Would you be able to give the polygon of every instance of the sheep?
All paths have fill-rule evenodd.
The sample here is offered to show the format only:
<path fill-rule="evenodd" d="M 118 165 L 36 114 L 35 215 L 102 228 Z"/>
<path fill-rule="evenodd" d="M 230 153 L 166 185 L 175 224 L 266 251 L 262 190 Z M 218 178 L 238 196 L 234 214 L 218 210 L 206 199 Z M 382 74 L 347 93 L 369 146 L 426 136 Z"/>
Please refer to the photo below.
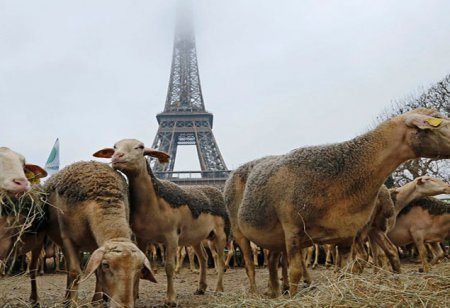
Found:
<path fill-rule="evenodd" d="M 393 243 L 398 246 L 402 246 L 413 242 L 417 247 L 422 266 L 418 271 L 430 272 L 430 266 L 427 260 L 427 251 L 424 243 L 431 243 L 443 241 L 447 238 L 450 231 L 450 205 L 435 198 L 429 197 L 423 197 L 410 202 L 399 214 L 394 227 L 387 235 Z"/>
<path fill-rule="evenodd" d="M 380 190 L 377 205 L 374 211 L 376 217 L 371 224 L 370 230 L 368 234 L 370 244 L 372 249 L 374 261 L 376 266 L 380 266 L 381 262 L 378 257 L 381 248 L 386 255 L 395 273 L 400 271 L 400 262 L 396 248 L 387 236 L 387 232 L 392 229 L 395 224 L 395 220 L 399 212 L 414 199 L 426 196 L 432 196 L 438 194 L 450 193 L 450 185 L 439 179 L 428 176 L 423 176 L 417 178 L 401 187 L 397 188 L 393 188 L 387 191 L 385 187 L 384 195 Z M 381 211 L 377 211 L 379 204 Z M 373 268 L 376 272 L 377 267 Z"/>
<path fill-rule="evenodd" d="M 393 188 L 389 190 L 383 185 L 380 189 L 378 196 L 376 205 L 372 213 L 370 221 L 363 230 L 363 238 L 368 237 L 375 265 L 374 269 L 375 273 L 381 265 L 380 254 L 384 253 L 388 258 L 394 272 L 400 272 L 400 261 L 396 247 L 387 236 L 387 232 L 392 228 L 395 223 L 395 219 L 398 213 L 412 200 L 420 197 L 433 195 L 450 192 L 450 185 L 441 180 L 427 176 L 415 178 L 412 182 L 398 188 Z M 363 264 L 360 264 L 360 270 L 363 270 Z"/>
<path fill-rule="evenodd" d="M 135 287 L 141 277 L 150 281 L 156 282 L 150 267 L 150 263 L 144 254 L 131 240 L 131 232 L 128 221 L 128 204 L 127 185 L 124 178 L 105 164 L 94 162 L 77 162 L 66 167 L 48 179 L 44 186 L 50 206 L 48 234 L 52 240 L 62 248 L 66 262 L 67 276 L 67 285 L 65 297 L 65 306 L 76 305 L 78 284 L 89 277 L 95 272 L 97 280 L 93 300 L 93 305 L 101 305 L 103 294 L 111 299 L 111 307 L 133 307 L 137 295 Z M 92 253 L 85 270 L 86 274 L 83 280 L 79 281 L 81 273 L 79 256 L 81 251 L 87 251 Z"/>
<path fill-rule="evenodd" d="M 374 269 L 375 274 L 381 266 L 381 259 L 379 256 L 384 252 L 386 256 L 387 256 L 392 267 L 393 272 L 400 273 L 400 259 L 396 247 L 391 243 L 386 234 L 388 227 L 388 220 L 394 216 L 394 206 L 389 189 L 384 185 L 382 185 L 378 193 L 377 199 L 372 213 L 368 222 L 357 235 L 354 245 L 359 247 L 352 247 L 356 251 L 360 251 L 364 249 L 363 253 L 355 257 L 368 261 L 368 255 L 363 247 L 359 244 L 366 239 L 368 240 L 372 254 L 375 266 Z M 363 271 L 365 262 L 358 264 L 357 271 L 361 272 Z"/>
<path fill-rule="evenodd" d="M 198 273 L 197 269 L 195 267 L 195 255 L 192 247 L 190 246 L 179 246 L 177 250 L 176 266 L 175 271 L 176 274 L 180 273 L 181 268 L 183 267 L 183 263 L 186 256 L 187 254 L 189 261 L 190 271 L 193 273 Z"/>
<path fill-rule="evenodd" d="M 450 158 L 450 121 L 435 111 L 421 108 L 393 118 L 382 123 L 372 131 L 348 141 L 337 144 L 296 149 L 275 159 L 263 161 L 254 166 L 248 177 L 243 196 L 237 215 L 237 221 L 230 215 L 233 224 L 238 226 L 245 238 L 273 251 L 287 251 L 289 269 L 290 295 L 295 296 L 302 275 L 305 282 L 310 282 L 310 277 L 306 270 L 301 249 L 316 243 L 349 243 L 349 249 L 342 252 L 348 254 L 356 234 L 368 221 L 374 206 L 379 189 L 389 174 L 404 161 L 418 157 L 441 158 Z"/>
<path fill-rule="evenodd" d="M 40 178 L 47 176 L 47 172 L 37 165 L 25 163 L 25 158 L 20 154 L 6 147 L 0 147 L 0 265 L 3 263 L 2 275 L 6 273 L 6 264 L 5 260 L 8 255 L 22 255 L 33 250 L 33 257 L 30 263 L 31 275 L 31 290 L 30 301 L 34 304 L 38 302 L 36 278 L 37 261 L 44 237 L 44 233 L 40 231 L 42 225 L 45 218 L 45 207 L 41 199 L 42 193 L 38 185 L 31 185 L 30 181 L 34 182 L 38 182 Z M 30 180 L 27 179 L 26 174 L 30 174 Z"/>
<path fill-rule="evenodd" d="M 250 284 L 249 292 L 256 292 L 255 273 L 255 263 L 252 259 L 252 253 L 251 242 L 244 235 L 241 231 L 237 218 L 239 209 L 243 196 L 248 177 L 254 168 L 254 167 L 263 162 L 276 161 L 280 156 L 268 156 L 251 161 L 239 167 L 231 173 L 225 184 L 224 193 L 225 204 L 227 208 L 230 218 L 233 237 L 241 249 L 245 264 L 246 271 Z M 280 289 L 278 275 L 278 262 L 280 255 L 279 253 L 269 253 L 269 258 L 268 267 L 270 275 L 269 280 L 269 287 L 268 294 L 273 297 L 280 295 Z M 283 275 L 283 290 L 288 289 L 288 277 Z M 283 274 L 287 273 L 287 270 L 282 270 Z"/>
<path fill-rule="evenodd" d="M 198 288 L 195 294 L 204 294 L 206 287 L 206 257 L 202 249 L 201 243 L 202 239 L 210 239 L 214 244 L 219 255 L 217 267 L 218 275 L 216 291 L 223 291 L 223 279 L 224 265 L 223 254 L 230 228 L 228 216 L 226 212 L 222 195 L 217 188 L 205 186 L 187 186 L 181 187 L 169 181 L 158 180 L 152 172 L 146 155 L 156 157 L 163 162 L 167 162 L 169 158 L 168 154 L 145 147 L 143 143 L 134 139 L 125 139 L 116 143 L 113 148 L 106 148 L 95 153 L 94 157 L 112 158 L 112 167 L 124 173 L 129 181 L 131 213 L 130 221 L 131 227 L 136 235 L 138 246 L 143 248 L 149 242 L 159 242 L 164 244 L 166 251 L 165 269 L 167 276 L 167 295 L 165 301 L 166 305 L 175 305 L 176 295 L 173 284 L 173 278 L 176 252 L 178 246 L 193 246 L 200 263 L 200 276 Z"/>

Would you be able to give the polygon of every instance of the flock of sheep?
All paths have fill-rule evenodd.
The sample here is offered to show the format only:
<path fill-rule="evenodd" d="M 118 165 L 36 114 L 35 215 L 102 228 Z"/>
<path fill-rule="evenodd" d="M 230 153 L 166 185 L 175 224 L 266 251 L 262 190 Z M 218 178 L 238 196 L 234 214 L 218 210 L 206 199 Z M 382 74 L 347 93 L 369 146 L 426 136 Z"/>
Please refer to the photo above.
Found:
<path fill-rule="evenodd" d="M 36 165 L 26 164 L 23 156 L 7 148 L 0 148 L 0 260 L 5 260 L 12 250 L 17 256 L 32 251 L 30 267 L 32 305 L 39 303 L 36 281 L 37 262 L 46 236 L 61 247 L 66 261 L 67 279 L 64 306 L 76 306 L 78 285 L 94 273 L 97 279 L 92 304 L 102 306 L 105 300 L 112 307 L 133 307 L 138 294 L 140 278 L 156 282 L 150 262 L 144 253 L 150 243 L 163 243 L 165 250 L 165 269 L 167 277 L 166 306 L 177 305 L 173 280 L 177 250 L 181 246 L 192 246 L 199 261 L 200 277 L 196 294 L 205 294 L 207 258 L 203 245 L 208 245 L 212 251 L 217 272 L 216 292 L 223 291 L 223 279 L 225 266 L 224 249 L 234 239 L 243 253 L 251 291 L 256 291 L 254 263 L 252 259 L 251 242 L 268 250 L 269 288 L 271 296 L 277 296 L 285 289 L 293 297 L 302 283 L 311 284 L 305 261 L 306 247 L 324 243 L 334 255 L 337 269 L 352 263 L 352 272 L 360 273 L 368 260 L 368 246 L 376 266 L 381 264 L 383 254 L 387 257 L 394 272 L 401 272 L 397 246 L 414 243 L 417 247 L 424 271 L 430 271 L 425 243 L 431 243 L 437 259 L 443 254 L 439 243 L 450 237 L 450 206 L 433 198 L 423 197 L 450 192 L 450 184 L 430 177 L 421 177 L 402 187 L 388 190 L 383 184 L 388 176 L 404 161 L 420 157 L 450 159 L 450 120 L 430 109 L 417 109 L 383 122 L 372 131 L 343 143 L 295 149 L 285 155 L 269 156 L 249 162 L 234 171 L 226 182 L 224 192 L 209 186 L 181 186 L 155 178 L 147 157 L 153 157 L 163 163 L 169 160 L 168 154 L 144 146 L 142 142 L 132 139 L 121 140 L 112 147 L 99 150 L 93 156 L 110 160 L 111 165 L 92 161 L 75 163 L 66 167 L 48 179 L 43 186 L 30 184 L 35 180 L 46 176 L 46 171 Z M 27 216 L 22 211 L 12 219 L 12 213 L 4 210 L 29 201 L 45 212 L 23 231 Z M 80 264 L 80 252 L 90 252 L 91 256 L 83 276 Z M 278 269 L 281 263 L 284 286 L 279 286 Z"/>

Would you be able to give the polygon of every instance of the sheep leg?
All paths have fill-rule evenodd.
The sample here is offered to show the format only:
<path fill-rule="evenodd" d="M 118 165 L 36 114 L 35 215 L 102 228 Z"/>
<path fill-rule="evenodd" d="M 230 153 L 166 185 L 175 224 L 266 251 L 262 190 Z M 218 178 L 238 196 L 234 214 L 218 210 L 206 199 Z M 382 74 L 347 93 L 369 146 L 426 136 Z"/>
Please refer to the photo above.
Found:
<path fill-rule="evenodd" d="M 41 252 L 41 254 L 40 254 L 38 262 L 40 270 L 40 275 L 43 275 L 44 274 L 45 260 L 45 252 L 42 247 Z"/>
<path fill-rule="evenodd" d="M 399 273 L 401 272 L 400 265 L 400 259 L 397 250 L 395 246 L 389 239 L 384 232 L 380 231 L 381 230 L 377 230 L 369 233 L 369 238 L 373 237 L 374 239 L 375 244 L 381 248 L 388 259 L 394 273 Z"/>
<path fill-rule="evenodd" d="M 250 242 L 250 245 L 252 253 L 253 259 L 253 263 L 255 267 L 258 267 L 259 263 L 258 265 L 258 246 L 252 242 Z"/>
<path fill-rule="evenodd" d="M 241 249 L 244 259 L 244 263 L 247 275 L 249 280 L 250 286 L 249 292 L 256 292 L 255 273 L 254 262 L 253 264 L 250 243 L 250 241 L 244 237 L 240 231 L 241 230 L 234 230 L 233 236 L 236 241 Z"/>
<path fill-rule="evenodd" d="M 165 305 L 171 307 L 176 307 L 176 293 L 174 289 L 174 284 L 173 280 L 175 267 L 175 261 L 178 245 L 178 238 L 175 236 L 167 240 L 165 244 L 165 259 L 164 263 L 167 280 L 167 293 L 165 301 Z"/>
<path fill-rule="evenodd" d="M 313 247 L 311 245 L 310 247 L 303 249 L 303 253 L 305 257 L 305 263 L 306 267 L 308 267 L 312 264 L 311 263 L 313 251 Z"/>
<path fill-rule="evenodd" d="M 363 272 L 365 263 L 367 263 L 368 258 L 368 254 L 361 234 L 359 233 L 358 233 L 353 240 L 353 243 L 351 249 L 352 259 L 355 261 L 351 269 L 352 273 L 359 274 Z"/>
<path fill-rule="evenodd" d="M 31 255 L 31 259 L 29 269 L 31 284 L 31 290 L 30 301 L 33 307 L 38 306 L 39 306 L 39 299 L 37 291 L 37 283 L 36 278 L 38 261 L 40 256 L 41 248 L 42 250 L 42 245 L 37 245 L 39 246 L 32 250 Z"/>
<path fill-rule="evenodd" d="M 279 296 L 280 294 L 280 290 L 278 274 L 278 267 L 280 256 L 280 252 L 269 251 L 269 260 L 268 264 L 269 274 L 269 288 L 268 293 L 270 297 L 275 298 Z"/>
<path fill-rule="evenodd" d="M 332 252 L 333 246 L 328 244 L 325 244 L 326 257 L 326 261 L 325 265 L 327 269 L 328 268 L 333 264 L 332 256 Z"/>
<path fill-rule="evenodd" d="M 217 265 L 219 261 L 218 260 L 218 254 L 216 245 L 214 240 L 208 240 L 208 246 L 210 250 L 213 257 L 214 268 L 216 273 L 218 273 L 218 269 Z"/>
<path fill-rule="evenodd" d="M 198 271 L 195 266 L 195 254 L 193 248 L 189 246 L 190 247 L 186 247 L 186 251 L 188 256 L 189 261 L 190 271 L 193 273 L 198 273 Z"/>
<path fill-rule="evenodd" d="M 225 261 L 225 270 L 229 268 L 229 264 L 231 260 L 235 253 L 234 244 L 232 240 L 227 243 L 228 252 L 227 250 L 227 257 Z"/>
<path fill-rule="evenodd" d="M 282 287 L 283 294 L 289 291 L 289 285 L 288 270 L 287 253 L 285 250 L 281 256 L 282 277 L 283 282 Z"/>
<path fill-rule="evenodd" d="M 315 269 L 318 265 L 319 250 L 319 246 L 318 244 L 314 244 L 314 253 L 315 251 L 314 261 L 312 267 L 312 269 Z"/>
<path fill-rule="evenodd" d="M 445 255 L 443 250 L 439 242 L 435 242 L 430 244 L 432 249 L 433 254 L 433 258 L 431 262 L 431 265 L 434 265 L 438 263 L 439 261 L 443 259 Z"/>
<path fill-rule="evenodd" d="M 179 273 L 181 269 L 186 255 L 185 248 L 184 246 L 180 246 L 178 248 L 177 246 L 176 263 L 175 273 L 177 274 Z"/>
<path fill-rule="evenodd" d="M 264 267 L 268 267 L 269 260 L 269 256 L 270 252 L 268 249 L 263 249 L 264 261 L 263 265 Z"/>
<path fill-rule="evenodd" d="M 79 262 L 78 253 L 70 239 L 63 234 L 61 234 L 63 245 L 62 249 L 66 260 L 67 272 L 68 270 L 67 276 L 66 295 L 65 293 L 64 307 L 77 307 L 77 300 L 78 284 L 81 273 L 80 260 Z"/>
<path fill-rule="evenodd" d="M 200 268 L 199 279 L 198 287 L 197 290 L 193 293 L 196 295 L 204 295 L 207 287 L 206 280 L 207 258 L 206 252 L 204 247 L 202 243 L 201 242 L 197 244 L 192 246 L 198 259 Z"/>
<path fill-rule="evenodd" d="M 347 264 L 348 266 L 349 262 L 351 255 L 351 250 L 352 250 L 351 246 L 349 246 L 337 245 L 337 257 L 336 266 L 335 270 L 336 272 L 344 268 Z"/>
<path fill-rule="evenodd" d="M 149 258 L 152 271 L 155 273 L 157 273 L 157 249 L 155 244 L 150 244 L 152 245 L 149 245 L 150 258 Z"/>
<path fill-rule="evenodd" d="M 380 252 L 380 250 L 376 242 L 372 233 L 373 232 L 369 232 L 368 237 L 369 244 L 370 248 L 370 252 L 372 253 L 373 266 L 373 270 L 374 274 L 376 274 L 381 266 L 382 266 Z"/>
<path fill-rule="evenodd" d="M 417 248 L 422 265 L 422 268 L 419 269 L 419 271 L 428 272 L 430 271 L 430 265 L 428 264 L 427 257 L 427 251 L 424 242 L 423 235 L 419 232 L 410 232 L 413 240 Z"/>
<path fill-rule="evenodd" d="M 216 256 L 216 260 L 215 265 L 218 277 L 217 276 L 217 281 L 216 292 L 222 292 L 224 291 L 223 282 L 223 277 L 225 269 L 224 256 L 224 251 L 227 241 L 226 235 L 224 231 L 219 229 L 216 235 L 216 236 L 211 244 L 213 253 Z"/>
<path fill-rule="evenodd" d="M 289 291 L 292 298 L 297 292 L 299 283 L 303 275 L 304 283 L 310 284 L 311 281 L 304 262 L 301 245 L 300 244 L 299 232 L 293 232 L 289 234 L 285 234 L 286 242 L 286 246 L 289 263 L 289 277 L 290 287 Z"/>

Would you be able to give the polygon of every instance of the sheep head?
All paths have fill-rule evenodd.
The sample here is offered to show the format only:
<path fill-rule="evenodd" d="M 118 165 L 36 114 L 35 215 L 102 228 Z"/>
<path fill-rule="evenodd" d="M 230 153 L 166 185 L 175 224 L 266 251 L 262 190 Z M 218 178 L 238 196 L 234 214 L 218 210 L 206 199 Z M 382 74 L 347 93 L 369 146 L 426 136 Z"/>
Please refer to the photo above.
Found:
<path fill-rule="evenodd" d="M 97 277 L 97 281 L 100 281 L 102 292 L 111 299 L 111 307 L 134 307 L 134 302 L 138 284 L 140 278 L 148 280 L 152 282 L 157 282 L 151 270 L 149 261 L 142 251 L 134 244 L 126 240 L 121 241 L 116 239 L 107 241 L 100 247 L 93 252 L 86 268 L 86 276 L 80 283 L 86 280 L 96 271 Z"/>
<path fill-rule="evenodd" d="M 11 150 L 11 149 L 4 147 L 0 147 L 0 189 L 4 190 L 10 194 L 19 194 L 30 190 L 31 185 L 29 179 L 26 178 L 25 172 L 34 179 L 47 176 L 47 172 L 39 166 L 25 163 L 25 158 L 20 154 Z"/>
<path fill-rule="evenodd" d="M 447 183 L 440 179 L 435 178 L 428 176 L 424 176 L 414 179 L 415 189 L 415 190 L 424 196 L 432 196 L 440 194 L 450 194 L 450 184 Z"/>
<path fill-rule="evenodd" d="M 408 144 L 414 153 L 416 157 L 422 157 L 442 159 L 450 158 L 450 120 L 433 110 L 423 108 L 419 108 L 411 111 L 401 116 L 407 128 L 407 132 L 406 139 Z"/>
<path fill-rule="evenodd" d="M 149 156 L 157 158 L 162 163 L 167 163 L 170 157 L 168 154 L 151 148 L 146 148 L 143 143 L 138 140 L 132 139 L 123 139 L 116 143 L 113 148 L 105 148 L 93 154 L 94 157 L 105 158 L 111 158 L 112 166 L 114 169 L 119 170 L 127 174 L 137 173 L 142 170 L 146 170 L 145 156 Z"/>

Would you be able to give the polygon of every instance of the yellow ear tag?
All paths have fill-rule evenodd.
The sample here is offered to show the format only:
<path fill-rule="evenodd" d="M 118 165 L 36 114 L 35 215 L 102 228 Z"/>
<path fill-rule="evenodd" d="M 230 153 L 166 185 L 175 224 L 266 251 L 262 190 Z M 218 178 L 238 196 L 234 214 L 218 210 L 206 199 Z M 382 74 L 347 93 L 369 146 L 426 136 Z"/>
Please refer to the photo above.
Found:
<path fill-rule="evenodd" d="M 438 127 L 443 121 L 443 119 L 433 118 L 431 118 L 426 120 L 427 123 L 434 127 Z"/>
<path fill-rule="evenodd" d="M 36 174 L 30 171 L 26 170 L 25 171 L 25 175 L 28 181 L 33 185 L 38 184 L 40 183 L 40 179 L 36 177 Z"/>

